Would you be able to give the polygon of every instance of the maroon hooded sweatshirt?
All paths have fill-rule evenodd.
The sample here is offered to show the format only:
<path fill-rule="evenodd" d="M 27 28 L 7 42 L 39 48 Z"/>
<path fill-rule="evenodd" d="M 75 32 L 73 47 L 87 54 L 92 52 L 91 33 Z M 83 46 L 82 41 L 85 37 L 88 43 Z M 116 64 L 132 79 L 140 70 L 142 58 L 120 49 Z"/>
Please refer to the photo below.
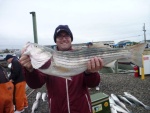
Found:
<path fill-rule="evenodd" d="M 50 113 L 92 113 L 92 109 L 90 96 L 88 90 L 88 88 L 92 88 L 98 86 L 100 82 L 100 76 L 98 72 L 89 74 L 82 73 L 75 76 L 71 77 L 72 80 L 70 80 L 63 78 L 50 75 L 47 75 L 42 73 L 37 70 L 34 69 L 31 73 L 24 69 L 25 70 L 24 73 L 26 81 L 29 86 L 30 87 L 34 89 L 39 88 L 41 88 L 46 82 L 47 91 L 48 95 L 49 109 Z M 49 66 L 49 65 L 46 65 L 46 67 Z M 50 64 L 50 62 L 48 63 Z"/>

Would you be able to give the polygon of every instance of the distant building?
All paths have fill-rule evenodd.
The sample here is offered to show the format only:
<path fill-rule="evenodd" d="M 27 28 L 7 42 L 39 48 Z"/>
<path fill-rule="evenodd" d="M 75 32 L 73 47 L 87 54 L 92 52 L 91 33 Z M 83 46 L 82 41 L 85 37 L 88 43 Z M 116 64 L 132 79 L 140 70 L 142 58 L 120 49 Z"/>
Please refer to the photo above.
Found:
<path fill-rule="evenodd" d="M 114 48 L 122 48 L 126 46 L 129 46 L 134 45 L 132 44 L 134 43 L 129 40 L 125 40 L 118 42 L 118 43 L 113 45 Z"/>
<path fill-rule="evenodd" d="M 114 41 L 100 41 L 96 42 L 93 42 L 93 45 L 95 43 L 96 44 L 97 43 L 101 43 L 105 45 L 107 45 L 111 47 L 114 45 Z"/>

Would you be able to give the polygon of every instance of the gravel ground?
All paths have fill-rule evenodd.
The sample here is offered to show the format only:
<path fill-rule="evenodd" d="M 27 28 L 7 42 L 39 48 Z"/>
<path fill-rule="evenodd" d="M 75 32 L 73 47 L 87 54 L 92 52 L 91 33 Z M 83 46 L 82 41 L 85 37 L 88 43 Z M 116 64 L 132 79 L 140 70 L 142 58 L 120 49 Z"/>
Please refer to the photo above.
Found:
<path fill-rule="evenodd" d="M 128 73 L 130 74 L 101 74 L 101 78 L 100 89 L 99 91 L 96 91 L 95 88 L 89 90 L 91 95 L 92 93 L 102 92 L 108 95 L 109 95 L 112 93 L 118 95 L 123 95 L 124 92 L 128 92 L 132 94 L 132 95 L 136 97 L 145 104 L 149 106 L 150 106 L 150 75 L 145 76 L 145 79 L 143 80 L 139 77 L 134 78 L 133 73 Z M 35 100 L 35 99 L 37 92 L 42 92 L 40 93 L 46 92 L 46 90 L 45 86 L 41 87 L 43 88 L 37 89 L 29 96 L 28 97 L 29 106 L 28 109 L 26 109 L 24 113 L 31 113 L 32 105 Z M 46 102 L 43 102 L 41 98 L 39 100 L 39 105 L 38 110 L 34 113 L 49 113 L 47 100 Z M 145 108 L 141 106 L 137 106 L 134 108 L 129 105 L 125 103 L 126 107 L 134 113 L 150 113 L 150 111 L 146 110 Z M 34 89 L 30 89 L 28 90 L 27 91 L 27 96 L 32 90 Z"/>
<path fill-rule="evenodd" d="M 123 95 L 124 92 L 128 92 L 130 93 L 145 104 L 150 106 L 150 74 L 149 76 L 145 76 L 145 78 L 143 81 L 140 77 L 136 78 L 132 75 L 134 74 L 102 74 L 101 77 L 102 81 L 101 79 L 100 87 L 100 91 L 110 96 L 111 92 L 112 93 L 116 95 Z M 133 113 L 150 113 L 150 111 L 146 110 L 144 107 L 138 106 L 134 108 L 127 104 L 126 103 L 127 108 L 131 110 L 132 110 Z"/>

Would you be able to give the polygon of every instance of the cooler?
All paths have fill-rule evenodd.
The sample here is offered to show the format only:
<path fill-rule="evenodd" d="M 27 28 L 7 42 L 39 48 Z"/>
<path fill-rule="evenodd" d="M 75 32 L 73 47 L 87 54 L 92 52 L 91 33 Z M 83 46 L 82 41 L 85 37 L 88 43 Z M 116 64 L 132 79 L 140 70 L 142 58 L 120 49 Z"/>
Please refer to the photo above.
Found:
<path fill-rule="evenodd" d="M 100 93 L 102 92 L 94 94 L 91 95 L 92 107 L 93 113 L 111 113 L 110 108 L 109 100 L 109 96 L 104 93 Z"/>

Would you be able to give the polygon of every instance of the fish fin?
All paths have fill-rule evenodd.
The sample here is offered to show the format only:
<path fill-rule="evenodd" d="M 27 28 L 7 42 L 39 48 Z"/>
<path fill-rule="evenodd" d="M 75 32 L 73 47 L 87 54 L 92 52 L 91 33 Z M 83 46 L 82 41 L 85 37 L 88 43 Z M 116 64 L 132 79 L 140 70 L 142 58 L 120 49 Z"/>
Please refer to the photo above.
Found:
<path fill-rule="evenodd" d="M 104 59 L 103 63 L 104 61 L 105 63 L 104 67 L 115 67 L 115 64 L 116 60 L 112 60 L 114 61 L 108 59 L 106 62 Z M 108 64 L 108 62 L 109 62 L 109 63 Z"/>
<path fill-rule="evenodd" d="M 150 106 L 146 106 L 148 105 L 144 106 L 146 108 L 144 109 L 150 110 Z"/>
<path fill-rule="evenodd" d="M 140 43 L 142 44 L 138 44 L 136 45 L 131 47 L 129 50 L 131 52 L 130 61 L 136 65 L 140 67 L 143 67 L 142 58 L 143 52 L 146 46 L 146 43 Z"/>

